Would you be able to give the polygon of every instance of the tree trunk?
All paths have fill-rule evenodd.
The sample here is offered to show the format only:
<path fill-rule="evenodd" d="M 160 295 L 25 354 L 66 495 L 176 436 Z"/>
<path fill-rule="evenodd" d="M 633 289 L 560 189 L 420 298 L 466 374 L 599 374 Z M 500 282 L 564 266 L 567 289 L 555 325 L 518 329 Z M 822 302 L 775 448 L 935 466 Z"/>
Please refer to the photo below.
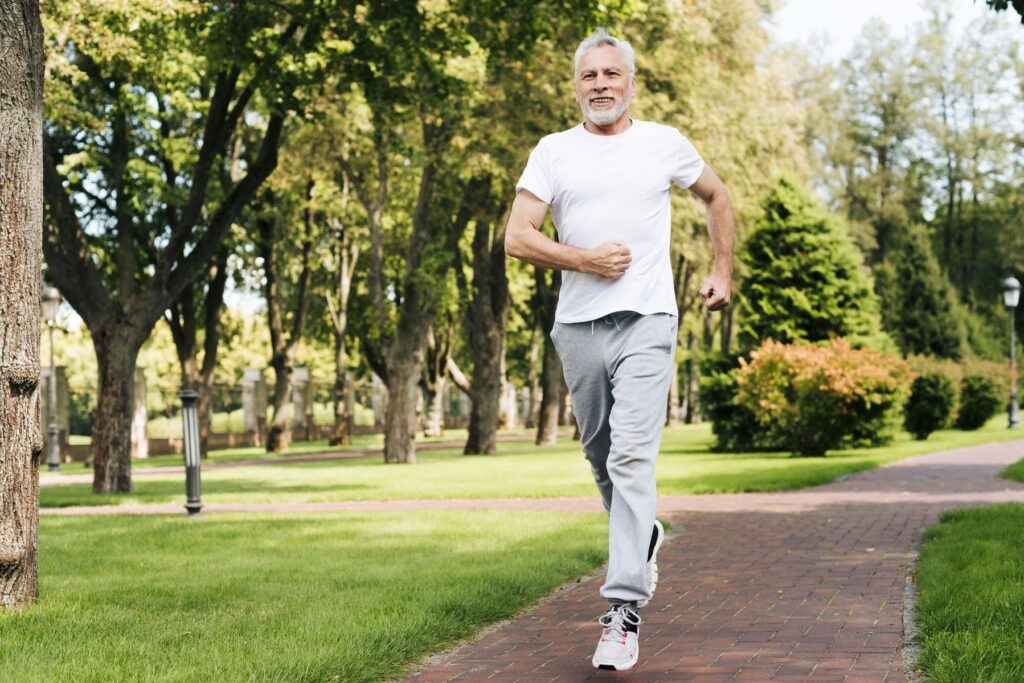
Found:
<path fill-rule="evenodd" d="M 352 422 L 353 418 L 349 411 L 348 399 L 349 389 L 349 380 L 347 366 L 347 355 L 345 342 L 344 331 L 340 334 L 335 333 L 335 378 L 333 388 L 334 414 L 334 423 L 329 441 L 329 445 L 347 445 L 351 443 Z"/>
<path fill-rule="evenodd" d="M 413 354 L 403 359 L 400 353 L 395 353 L 388 365 L 388 400 L 385 419 L 385 442 L 384 455 L 386 463 L 416 463 L 415 445 L 416 409 L 418 394 L 418 382 L 423 361 L 421 350 L 418 358 Z"/>
<path fill-rule="evenodd" d="M 35 601 L 38 596 L 37 540 L 38 536 L 38 467 L 41 453 L 39 335 L 40 304 L 39 277 L 43 210 L 42 197 L 42 97 L 43 67 L 42 34 L 37 0 L 0 3 L 0 93 L 5 101 L 0 106 L 0 222 L 0 398 L 0 608 L 17 608 Z"/>
<path fill-rule="evenodd" d="M 494 454 L 497 449 L 497 432 L 500 426 L 506 338 L 505 332 L 509 303 L 504 236 L 505 216 L 501 213 L 489 221 L 478 220 L 474 231 L 472 298 L 466 319 L 474 365 L 470 396 L 472 401 L 468 437 L 463 454 Z M 490 180 L 477 187 L 482 196 L 489 193 Z"/>
<path fill-rule="evenodd" d="M 475 365 L 472 378 L 471 407 L 468 438 L 464 450 L 464 454 L 494 454 L 496 450 L 502 384 L 501 379 L 501 348 L 503 344 L 495 338 L 499 336 L 495 329 L 488 336 L 490 342 L 498 344 L 499 349 L 491 349 L 485 354 L 474 348 Z"/>
<path fill-rule="evenodd" d="M 562 364 L 549 335 L 545 333 L 545 339 L 541 383 L 542 395 L 536 440 L 536 445 L 553 445 L 557 443 L 557 434 L 560 414 L 564 399 L 563 388 L 564 382 Z"/>
<path fill-rule="evenodd" d="M 685 397 L 685 403 L 684 420 L 687 425 L 701 422 L 699 402 L 699 365 L 695 359 L 698 349 L 696 335 L 691 331 L 687 331 L 687 359 L 685 363 L 685 383 L 684 387 Z"/>
<path fill-rule="evenodd" d="M 529 353 L 529 365 L 527 381 L 528 392 L 527 411 L 524 421 L 524 426 L 528 429 L 536 428 L 539 410 L 540 382 L 540 374 L 537 369 L 538 359 L 541 343 L 535 326 L 531 333 L 531 337 Z"/>
<path fill-rule="evenodd" d="M 542 396 L 537 428 L 536 445 L 554 445 L 557 441 L 558 425 L 564 399 L 564 381 L 562 364 L 549 334 L 554 325 L 561 282 L 560 271 L 552 271 L 552 278 L 549 284 L 545 270 L 538 267 L 535 270 L 535 288 L 534 307 L 544 339 L 541 379 Z"/>
<path fill-rule="evenodd" d="M 91 454 L 93 471 L 93 492 L 98 494 L 127 493 L 131 491 L 131 425 L 134 403 L 134 379 L 138 354 L 141 343 L 121 331 L 112 333 L 101 330 L 93 338 L 99 372 L 99 381 L 95 423 L 93 428 Z"/>
<path fill-rule="evenodd" d="M 284 452 L 290 445 L 292 436 L 291 427 L 291 397 L 293 366 L 288 358 L 276 354 L 271 363 L 275 373 L 275 382 L 273 400 L 273 416 L 267 437 L 266 452 Z"/>
<path fill-rule="evenodd" d="M 427 410 L 424 425 L 424 437 L 443 437 L 445 418 L 445 408 L 444 403 L 447 380 L 446 376 L 440 375 L 431 385 L 424 388 L 424 402 Z"/>

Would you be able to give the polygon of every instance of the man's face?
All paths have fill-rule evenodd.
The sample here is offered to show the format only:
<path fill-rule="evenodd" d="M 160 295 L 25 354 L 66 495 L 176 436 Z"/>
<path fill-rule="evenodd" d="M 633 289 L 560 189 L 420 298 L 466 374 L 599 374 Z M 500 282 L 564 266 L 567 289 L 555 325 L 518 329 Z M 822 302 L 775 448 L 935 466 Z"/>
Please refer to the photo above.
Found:
<path fill-rule="evenodd" d="M 603 45 L 588 50 L 581 56 L 576 79 L 576 98 L 586 119 L 598 126 L 610 126 L 628 114 L 630 100 L 635 90 L 635 80 L 630 76 L 624 57 L 619 49 L 611 45 Z"/>

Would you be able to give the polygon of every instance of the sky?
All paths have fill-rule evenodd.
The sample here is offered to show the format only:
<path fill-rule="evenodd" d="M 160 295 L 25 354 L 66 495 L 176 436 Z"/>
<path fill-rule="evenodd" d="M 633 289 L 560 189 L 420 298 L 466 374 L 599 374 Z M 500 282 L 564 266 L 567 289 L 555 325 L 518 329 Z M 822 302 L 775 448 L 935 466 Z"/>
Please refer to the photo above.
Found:
<path fill-rule="evenodd" d="M 776 12 L 771 29 L 776 37 L 785 42 L 796 42 L 804 45 L 816 34 L 824 34 L 829 37 L 826 43 L 829 61 L 836 61 L 848 52 L 867 21 L 874 17 L 882 18 L 895 35 L 902 35 L 916 23 L 923 21 L 927 15 L 920 0 L 784 0 L 784 5 Z M 953 0 L 950 4 L 956 12 L 957 24 L 963 25 L 989 11 L 983 0 Z"/>

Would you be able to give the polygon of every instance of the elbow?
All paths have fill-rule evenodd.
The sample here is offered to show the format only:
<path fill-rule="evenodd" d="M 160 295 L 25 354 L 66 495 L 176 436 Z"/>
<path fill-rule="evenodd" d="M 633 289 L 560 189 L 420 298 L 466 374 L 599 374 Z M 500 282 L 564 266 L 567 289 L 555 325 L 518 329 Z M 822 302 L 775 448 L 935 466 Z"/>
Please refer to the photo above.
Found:
<path fill-rule="evenodd" d="M 516 258 L 521 258 L 521 246 L 515 232 L 507 229 L 504 241 L 504 247 L 506 256 Z"/>

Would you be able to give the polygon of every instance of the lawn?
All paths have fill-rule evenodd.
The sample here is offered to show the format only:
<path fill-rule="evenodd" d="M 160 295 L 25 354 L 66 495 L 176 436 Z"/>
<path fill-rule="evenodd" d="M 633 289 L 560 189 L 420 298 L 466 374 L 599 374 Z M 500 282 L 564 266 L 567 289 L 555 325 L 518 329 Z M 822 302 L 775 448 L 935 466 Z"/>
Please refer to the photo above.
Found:
<path fill-rule="evenodd" d="M 1004 478 L 1016 481 L 1024 481 L 1024 460 L 1021 460 L 1004 469 L 1002 473 L 1001 473 Z"/>
<path fill-rule="evenodd" d="M 941 683 L 971 681 L 990 683 L 1017 683 L 1024 679 L 1024 509 L 1021 505 L 998 505 L 976 509 L 952 511 L 944 514 L 939 524 L 928 529 L 916 574 L 920 597 L 917 609 L 922 641 L 918 665 L 926 671 L 927 680 Z"/>
<path fill-rule="evenodd" d="M 501 442 L 496 456 L 463 456 L 459 448 L 419 451 L 416 465 L 384 465 L 380 454 L 344 460 L 237 467 L 203 472 L 203 502 L 342 501 L 461 498 L 594 496 L 592 479 L 577 442 L 563 438 L 557 447 L 539 448 L 528 442 Z M 708 425 L 677 427 L 666 432 L 657 470 L 659 490 L 662 494 L 747 492 L 795 489 L 825 483 L 838 477 L 914 455 L 1000 440 L 1019 438 L 1022 434 L 1007 430 L 1001 418 L 974 432 L 941 431 L 920 443 L 903 434 L 892 445 L 881 448 L 831 452 L 826 458 L 799 458 L 785 453 L 721 454 L 708 451 L 712 438 Z M 136 476 L 134 494 L 97 497 L 86 483 L 48 486 L 41 490 L 41 506 L 50 507 L 80 505 L 184 502 L 183 474 Z"/>
<path fill-rule="evenodd" d="M 376 681 L 394 679 L 427 654 L 474 635 L 484 625 L 512 616 L 558 586 L 600 566 L 606 558 L 606 522 L 603 515 L 437 511 L 433 512 L 274 516 L 219 515 L 215 518 L 149 517 L 43 518 L 40 535 L 40 602 L 18 613 L 0 612 L 0 679 L 15 681 Z"/>
<path fill-rule="evenodd" d="M 383 447 L 384 438 L 382 433 L 355 435 L 351 444 L 344 446 L 331 446 L 326 439 L 310 441 L 293 442 L 287 450 L 281 453 L 267 453 L 264 447 L 241 447 L 213 450 L 209 452 L 207 462 L 215 463 L 232 462 L 243 460 L 351 451 L 365 449 L 378 449 Z M 142 459 L 132 459 L 133 468 L 143 468 L 182 465 L 183 455 L 179 453 L 150 456 Z M 446 430 L 442 437 L 417 437 L 417 444 L 424 444 L 442 441 L 465 441 L 467 437 L 467 430 L 463 429 Z M 69 473 L 73 474 L 82 472 L 82 465 L 78 463 L 62 465 L 61 472 L 56 475 L 45 470 L 45 463 L 41 463 L 41 472 L 44 476 L 58 476 Z M 89 443 L 89 437 L 72 437 L 71 442 Z M 504 431 L 503 434 L 527 434 L 525 430 Z"/>

